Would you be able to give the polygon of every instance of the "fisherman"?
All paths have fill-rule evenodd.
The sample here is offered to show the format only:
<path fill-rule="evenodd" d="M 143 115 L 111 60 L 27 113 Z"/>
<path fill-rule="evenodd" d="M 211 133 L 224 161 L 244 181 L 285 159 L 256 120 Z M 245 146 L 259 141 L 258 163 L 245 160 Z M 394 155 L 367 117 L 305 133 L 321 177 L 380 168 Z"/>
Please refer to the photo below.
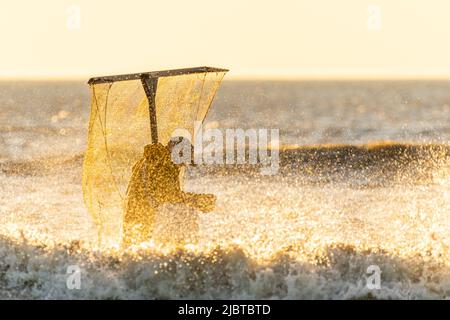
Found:
<path fill-rule="evenodd" d="M 214 210 L 216 199 L 215 195 L 209 194 L 201 194 L 187 193 L 182 191 L 180 180 L 180 171 L 185 164 L 177 164 L 172 161 L 172 152 L 178 144 L 188 144 L 192 156 L 193 154 L 193 147 L 189 140 L 182 137 L 176 137 L 171 139 L 167 146 L 157 143 L 151 144 L 144 147 L 144 155 L 133 167 L 131 178 L 126 193 L 123 232 L 123 238 L 122 242 L 124 247 L 147 241 L 152 237 L 155 225 L 155 220 L 158 208 L 165 203 L 176 204 L 182 203 L 192 208 L 205 212 L 209 212 Z"/>

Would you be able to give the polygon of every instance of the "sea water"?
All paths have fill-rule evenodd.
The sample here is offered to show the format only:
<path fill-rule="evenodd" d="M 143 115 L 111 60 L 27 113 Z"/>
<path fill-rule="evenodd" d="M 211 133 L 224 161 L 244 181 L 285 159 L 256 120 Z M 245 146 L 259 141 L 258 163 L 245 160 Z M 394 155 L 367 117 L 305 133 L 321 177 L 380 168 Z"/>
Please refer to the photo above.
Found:
<path fill-rule="evenodd" d="M 83 204 L 81 185 L 81 168 L 86 139 L 90 103 L 87 85 L 76 82 L 1 82 L 0 90 L 0 298 L 64 299 L 91 298 L 155 299 L 159 298 L 358 299 L 383 299 L 450 298 L 450 167 L 449 152 L 450 130 L 450 82 L 427 81 L 389 82 L 313 82 L 225 81 L 205 122 L 206 126 L 217 128 L 272 128 L 280 130 L 280 144 L 290 146 L 290 156 L 285 156 L 279 173 L 273 176 L 263 176 L 248 168 L 216 170 L 189 169 L 184 189 L 191 192 L 214 193 L 218 199 L 214 212 L 198 215 L 196 242 L 175 249 L 153 240 L 124 252 L 119 247 L 99 248 L 97 230 Z M 354 145 L 369 149 L 374 145 L 385 145 L 387 140 L 404 147 L 393 153 L 374 148 L 369 159 L 347 146 Z M 80 288 L 68 286 L 69 266 L 80 267 Z M 380 287 L 371 286 L 372 270 L 379 270 Z M 307 152 L 300 147 L 313 148 Z"/>

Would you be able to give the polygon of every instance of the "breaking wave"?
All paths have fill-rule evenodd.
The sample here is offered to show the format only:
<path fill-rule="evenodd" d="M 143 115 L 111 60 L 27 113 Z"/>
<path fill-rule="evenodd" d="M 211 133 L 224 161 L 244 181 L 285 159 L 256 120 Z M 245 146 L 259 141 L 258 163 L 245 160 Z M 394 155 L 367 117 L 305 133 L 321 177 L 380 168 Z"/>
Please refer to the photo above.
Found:
<path fill-rule="evenodd" d="M 133 252 L 103 251 L 85 248 L 77 241 L 64 244 L 30 244 L 25 237 L 16 241 L 0 237 L 0 294 L 2 298 L 46 299 L 447 299 L 450 294 L 450 268 L 434 256 L 444 253 L 433 250 L 405 258 L 396 257 L 382 250 L 370 249 L 360 250 L 352 246 L 335 244 L 307 254 L 308 258 L 302 261 L 297 258 L 301 248 L 287 248 L 265 261 L 253 260 L 241 247 L 214 248 L 206 252 L 195 252 L 195 248 L 186 248 L 165 252 L 150 248 L 142 248 Z M 370 290 L 367 286 L 367 267 L 375 264 L 382 270 L 380 290 Z M 67 267 L 75 264 L 81 268 L 80 289 L 67 289 L 68 278 Z"/>

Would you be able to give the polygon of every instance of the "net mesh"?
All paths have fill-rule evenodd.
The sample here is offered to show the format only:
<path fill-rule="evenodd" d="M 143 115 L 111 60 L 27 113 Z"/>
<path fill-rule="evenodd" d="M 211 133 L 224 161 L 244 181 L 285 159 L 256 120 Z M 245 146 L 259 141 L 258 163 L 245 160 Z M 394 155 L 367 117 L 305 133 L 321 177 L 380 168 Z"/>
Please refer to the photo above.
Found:
<path fill-rule="evenodd" d="M 116 244 L 120 241 L 123 216 L 124 199 L 133 166 L 142 156 L 145 145 L 151 143 L 151 130 L 149 108 L 149 104 L 141 79 L 133 80 L 91 84 L 91 91 L 92 97 L 87 149 L 85 153 L 83 167 L 83 193 L 86 206 L 98 230 L 100 244 Z M 158 141 L 164 145 L 168 143 L 174 130 L 179 129 L 187 130 L 195 139 L 195 121 L 203 122 L 225 72 L 205 72 L 198 73 L 162 77 L 158 78 L 155 101 Z"/>

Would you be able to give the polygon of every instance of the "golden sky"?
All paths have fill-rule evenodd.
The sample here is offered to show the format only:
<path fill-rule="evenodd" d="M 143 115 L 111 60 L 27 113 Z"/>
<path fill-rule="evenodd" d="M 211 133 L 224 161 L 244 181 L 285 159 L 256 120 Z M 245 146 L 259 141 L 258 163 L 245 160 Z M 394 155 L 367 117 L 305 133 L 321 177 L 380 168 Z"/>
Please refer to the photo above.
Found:
<path fill-rule="evenodd" d="M 450 0 L 258 0 L 117 0 L 1 0 L 0 33 L 1 44 L 0 77 L 83 77 L 206 65 L 232 69 L 229 76 L 240 78 L 264 77 L 279 78 L 347 78 L 351 77 L 390 78 L 450 77 Z"/>

